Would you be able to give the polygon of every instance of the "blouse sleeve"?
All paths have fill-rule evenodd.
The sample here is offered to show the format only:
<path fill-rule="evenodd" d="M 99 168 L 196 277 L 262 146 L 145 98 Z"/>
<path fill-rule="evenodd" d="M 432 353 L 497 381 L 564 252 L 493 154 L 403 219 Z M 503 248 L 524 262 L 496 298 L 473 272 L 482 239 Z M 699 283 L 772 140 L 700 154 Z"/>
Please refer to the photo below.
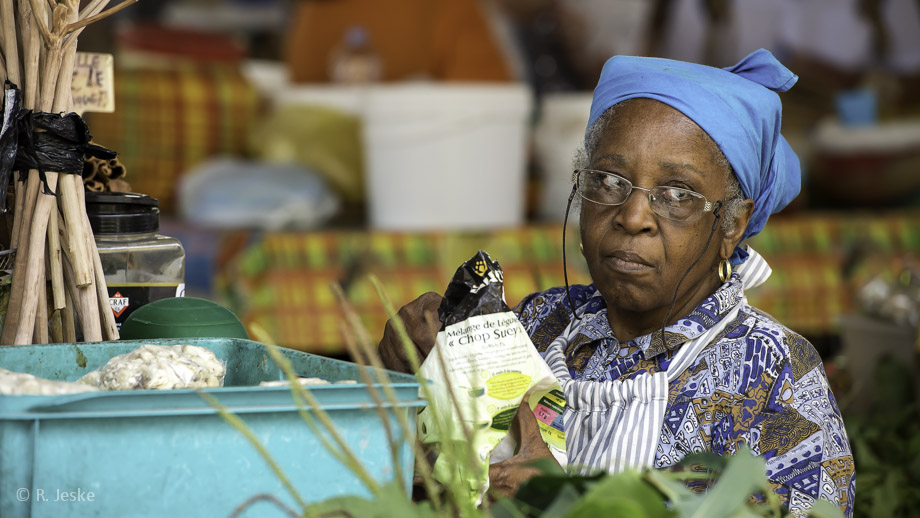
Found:
<path fill-rule="evenodd" d="M 855 487 L 854 461 L 842 418 L 831 390 L 819 356 L 811 344 L 801 336 L 789 332 L 784 339 L 789 348 L 789 359 L 783 366 L 769 391 L 762 419 L 752 430 L 751 442 L 766 460 L 767 477 L 776 492 L 788 507 L 792 516 L 805 516 L 817 498 L 829 500 L 838 506 L 847 518 L 852 516 Z"/>

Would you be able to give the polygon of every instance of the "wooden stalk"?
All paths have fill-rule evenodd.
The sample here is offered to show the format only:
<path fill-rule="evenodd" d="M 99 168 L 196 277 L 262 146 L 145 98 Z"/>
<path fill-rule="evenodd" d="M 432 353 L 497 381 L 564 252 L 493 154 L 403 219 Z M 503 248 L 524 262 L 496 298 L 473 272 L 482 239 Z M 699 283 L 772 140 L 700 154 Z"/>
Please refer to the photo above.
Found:
<path fill-rule="evenodd" d="M 87 245 L 85 228 L 83 222 L 85 215 L 85 209 L 81 207 L 79 202 L 80 198 L 74 180 L 78 180 L 77 175 L 65 174 L 59 178 L 59 191 L 63 212 L 66 231 L 73 236 L 68 241 L 69 246 L 68 253 L 74 269 L 75 281 L 78 287 L 91 286 L 93 279 L 93 273 L 89 250 Z M 82 191 L 82 182 L 79 182 L 79 187 Z"/>
<path fill-rule="evenodd" d="M 24 211 L 26 191 L 26 183 L 18 181 L 18 171 L 14 171 L 12 180 L 14 184 L 14 207 L 13 220 L 11 232 L 11 240 L 10 249 L 15 249 L 18 247 L 19 235 L 19 229 L 22 223 L 22 211 Z"/>
<path fill-rule="evenodd" d="M 17 251 L 15 259 L 7 317 L 0 336 L 0 342 L 4 345 L 14 344 L 17 331 L 19 327 L 20 315 L 16 308 L 22 308 L 24 298 L 26 281 L 26 273 L 29 256 L 29 238 L 34 210 L 37 201 L 39 185 L 37 172 L 29 175 L 29 181 L 25 189 L 25 198 L 21 215 L 19 230 L 16 234 L 18 236 Z"/>
<path fill-rule="evenodd" d="M 51 272 L 52 288 L 54 304 L 55 309 L 63 309 L 66 304 L 65 290 L 63 284 L 63 277 L 60 238 L 58 230 L 59 213 L 55 210 L 56 214 L 52 215 L 49 224 L 49 250 L 50 254 L 49 261 Z M 67 81 L 67 88 L 69 89 L 71 85 L 72 72 L 73 66 L 72 59 L 68 67 L 68 62 L 65 58 L 59 72 L 58 82 L 60 82 L 60 76 L 66 75 L 70 76 Z M 39 32 L 34 30 L 33 35 L 37 40 Z M 28 0 L 19 0 L 24 4 Z M 40 17 L 46 13 L 39 13 Z M 76 43 L 74 39 L 74 52 Z M 63 51 L 67 54 L 67 48 Z M 78 274 L 78 279 L 82 277 Z"/>
<path fill-rule="evenodd" d="M 67 27 L 68 32 L 81 29 L 90 24 L 101 20 L 116 13 L 133 4 L 138 2 L 138 0 L 124 0 L 119 4 L 104 12 L 100 12 L 110 0 L 104 0 L 98 8 L 97 14 L 92 14 L 88 8 L 84 9 L 86 16 L 84 17 L 82 13 L 78 22 L 72 24 Z"/>
<path fill-rule="evenodd" d="M 47 282 L 45 276 L 45 264 L 41 264 L 40 268 L 39 277 L 40 286 L 37 292 L 38 297 L 37 304 L 37 312 L 34 324 L 32 343 L 39 344 L 47 344 L 49 340 L 48 325 L 47 286 Z"/>
<path fill-rule="evenodd" d="M 73 71 L 75 62 L 77 45 L 77 37 L 82 29 L 71 34 L 69 38 L 62 43 L 62 57 L 57 80 L 55 83 L 55 91 L 54 102 L 52 106 L 53 112 L 57 113 L 73 111 L 72 87 Z M 73 15 L 76 16 L 75 10 Z"/>
<path fill-rule="evenodd" d="M 37 172 L 30 171 L 28 182 L 16 184 L 16 211 L 12 238 L 18 247 L 10 304 L 11 311 L 0 339 L 4 343 L 26 344 L 33 338 L 45 342 L 48 330 L 47 305 L 42 299 L 48 297 L 45 269 L 51 274 L 54 305 L 61 319 L 60 339 L 76 341 L 75 311 L 86 341 L 101 341 L 104 327 L 106 338 L 117 339 L 117 330 L 109 304 L 104 275 L 84 207 L 82 181 L 74 175 L 46 172 L 47 187 L 60 193 L 63 216 L 59 221 L 56 197 L 41 195 Z M 0 40 L 6 58 L 3 73 L 25 90 L 25 105 L 37 111 L 58 113 L 72 111 L 71 83 L 78 36 L 86 25 L 118 11 L 137 0 L 125 0 L 116 7 L 103 12 L 110 0 L 90 0 L 81 12 L 80 0 L 0 0 L 3 36 Z M 20 67 L 14 5 L 18 1 L 20 32 L 24 71 Z M 58 245 L 64 243 L 67 253 L 59 253 Z"/>
<path fill-rule="evenodd" d="M 73 258 L 65 254 L 62 263 L 66 288 L 70 290 L 72 303 L 76 305 L 76 315 L 83 333 L 83 341 L 102 341 L 102 330 L 98 306 L 98 298 L 92 285 L 81 288 L 76 285 Z M 79 237 L 72 232 L 68 232 L 61 216 L 59 222 L 61 243 L 65 249 L 71 248 L 70 241 Z"/>
<path fill-rule="evenodd" d="M 31 30 L 31 16 L 25 16 L 25 4 L 19 3 L 19 22 L 24 24 L 21 28 L 22 44 L 25 62 L 25 84 L 21 80 L 18 52 L 16 41 L 17 33 L 14 26 L 15 18 L 12 0 L 0 0 L 4 38 L 3 44 L 12 68 L 8 78 L 24 90 L 24 109 L 34 109 L 37 103 L 38 57 L 41 49 L 35 31 Z M 29 257 L 28 240 L 22 238 L 29 235 L 39 184 L 37 172 L 32 171 L 29 176 L 29 181 L 21 182 L 14 177 L 15 189 L 15 208 L 11 241 L 11 248 L 17 248 L 9 308 L 19 308 L 23 301 L 25 276 L 17 273 L 25 269 Z M 5 344 L 13 343 L 19 323 L 19 311 L 8 311 L 6 324 L 0 337 L 0 343 Z"/>
<path fill-rule="evenodd" d="M 64 342 L 61 310 L 54 310 L 49 317 L 49 341 L 52 343 L 62 343 Z"/>
<path fill-rule="evenodd" d="M 103 341 L 102 328 L 99 311 L 97 294 L 93 285 L 85 287 L 77 287 L 76 290 L 78 295 L 81 318 L 80 322 L 83 333 L 83 340 L 86 342 L 98 342 Z"/>
<path fill-rule="evenodd" d="M 47 112 L 51 112 L 54 104 L 54 97 L 57 78 L 60 70 L 62 49 L 59 42 L 51 46 L 45 45 L 44 61 L 40 69 L 41 78 L 40 81 L 39 95 L 40 101 L 39 105 L 40 111 Z"/>
<path fill-rule="evenodd" d="M 66 305 L 60 312 L 61 322 L 62 326 L 63 342 L 68 343 L 76 342 L 75 319 L 73 301 L 70 292 L 65 289 Z"/>
<path fill-rule="evenodd" d="M 62 268 L 65 280 L 65 286 L 67 290 L 67 296 L 70 302 L 67 307 L 70 308 L 72 317 L 70 320 L 71 326 L 74 327 L 74 339 L 71 341 L 76 341 L 75 322 L 84 320 L 80 312 L 82 308 L 79 303 L 78 289 L 73 282 L 73 270 L 68 258 L 65 256 L 62 262 Z"/>
<path fill-rule="evenodd" d="M 16 26 L 15 22 L 16 18 L 13 0 L 0 0 L 0 24 L 2 24 L 2 42 L 5 59 L 5 74 L 9 80 L 19 86 L 21 86 L 21 77 L 19 55 Z"/>
<path fill-rule="evenodd" d="M 24 306 L 36 308 L 33 290 L 33 297 L 26 297 L 26 279 L 29 278 L 30 246 L 35 209 L 38 203 L 39 183 L 38 172 L 34 170 L 29 172 L 28 178 L 18 224 L 14 226 L 14 238 L 17 242 L 17 251 L 11 288 L 9 307 L 14 311 L 8 311 L 7 319 L 0 337 L 0 343 L 6 345 L 17 343 L 17 336 L 21 336 L 25 333 L 24 324 L 20 321 L 21 311 Z M 44 27 L 44 21 L 38 18 L 40 11 L 33 11 L 33 19 L 38 27 Z M 4 16 L 3 20 L 5 32 L 8 22 L 12 25 L 13 19 Z M 35 324 L 29 323 L 28 327 L 30 332 Z M 44 250 L 43 238 L 40 249 Z M 32 76 L 32 72 L 26 75 Z M 19 307 L 20 311 L 14 309 Z"/>
<path fill-rule="evenodd" d="M 84 342 L 95 342 L 102 341 L 101 327 L 100 325 L 95 292 L 88 288 L 77 288 L 73 281 L 73 269 L 69 259 L 65 257 L 63 263 L 63 267 L 65 279 L 65 284 L 68 290 L 73 303 L 70 307 L 74 309 L 82 331 Z"/>
<path fill-rule="evenodd" d="M 19 85 L 23 92 L 23 108 L 33 110 L 39 107 L 39 75 L 40 65 L 39 60 L 42 48 L 40 35 L 36 25 L 35 16 L 41 15 L 33 13 L 33 9 L 27 0 L 18 0 L 18 12 L 20 28 L 21 45 L 23 49 L 24 84 Z M 31 171 L 28 178 L 32 181 L 21 182 L 14 178 L 16 195 L 13 229 L 11 240 L 11 248 L 17 248 L 21 234 L 22 228 L 28 228 L 27 222 L 31 221 L 30 217 L 38 190 L 38 183 L 37 172 Z M 27 202 L 29 215 L 24 213 Z"/>
<path fill-rule="evenodd" d="M 92 0 L 80 11 L 79 20 L 85 20 L 98 14 L 110 3 L 110 0 Z"/>
<path fill-rule="evenodd" d="M 68 232 L 71 233 L 71 243 L 82 242 L 84 263 L 77 262 L 73 263 L 78 289 L 85 314 L 81 324 L 85 342 L 103 341 L 103 327 L 109 333 L 108 320 L 101 321 L 100 317 L 104 319 L 111 313 L 104 278 L 101 286 L 102 294 L 98 290 L 99 286 L 94 269 L 94 262 L 99 260 L 98 253 L 94 251 L 94 239 L 85 210 L 84 189 L 81 177 L 77 175 L 67 174 L 61 193 L 65 208 L 64 217 Z M 79 28 L 73 31 L 63 48 L 62 64 L 56 86 L 55 102 L 53 108 L 55 112 L 72 112 L 72 73 L 76 55 L 77 37 L 83 28 Z M 78 15 L 76 9 L 80 2 L 73 2 L 74 9 L 70 13 L 72 22 Z M 87 277 L 87 284 L 83 284 L 83 274 Z M 117 338 L 117 329 L 113 332 Z M 114 325 L 114 314 L 111 321 Z"/>
<path fill-rule="evenodd" d="M 103 334 L 106 340 L 114 341 L 119 339 L 119 332 L 114 313 L 112 309 L 106 283 L 104 277 L 104 272 L 96 249 L 95 242 L 91 240 L 93 244 L 94 262 L 94 267 L 96 279 L 95 283 L 100 314 L 102 318 L 102 328 Z"/>
<path fill-rule="evenodd" d="M 61 255 L 62 253 L 59 229 L 58 210 L 52 210 L 52 214 L 50 214 L 47 234 L 48 242 L 47 260 L 52 289 L 52 293 L 53 309 L 58 310 L 63 309 L 66 304 L 62 265 L 61 264 L 62 259 Z"/>
<path fill-rule="evenodd" d="M 26 182 L 20 182 L 23 186 L 22 190 L 24 195 L 22 201 L 16 200 L 17 208 L 21 202 L 22 206 L 19 208 L 20 216 L 18 224 L 14 223 L 14 237 L 17 244 L 17 249 L 23 242 L 24 236 L 27 236 L 31 227 L 32 215 L 40 188 L 40 182 L 37 170 L 31 170 L 28 174 Z"/>
<path fill-rule="evenodd" d="M 28 252 L 24 270 L 19 270 L 14 273 L 14 282 L 12 288 L 11 301 L 16 294 L 17 286 L 21 292 L 19 318 L 13 344 L 24 345 L 29 343 L 34 328 L 37 309 L 39 282 L 39 270 L 43 270 L 46 234 L 52 206 L 56 205 L 56 198 L 49 195 L 39 195 L 37 199 L 31 220 L 32 224 L 28 236 Z M 62 56 L 60 33 L 51 41 L 45 41 L 45 45 L 48 49 L 44 72 L 41 78 L 41 111 L 50 112 L 53 106 L 60 104 L 54 95 Z M 71 22 L 76 17 L 76 13 L 63 4 L 58 4 L 53 11 L 55 29 Z M 50 189 L 56 190 L 58 183 L 58 172 L 46 172 L 46 180 Z M 34 12 L 34 21 L 41 27 L 46 22 L 40 18 L 39 12 Z M 17 276 L 22 276 L 23 280 L 18 287 L 15 281 Z M 40 288 L 45 289 L 43 281 Z"/>
<path fill-rule="evenodd" d="M 26 84 L 20 86 L 24 90 L 23 108 L 33 110 L 39 107 L 38 89 L 39 55 L 42 47 L 39 42 L 37 32 L 32 29 L 28 37 L 24 37 L 23 47 L 26 54 L 25 67 Z M 11 248 L 17 248 L 24 229 L 28 230 L 32 212 L 39 187 L 39 180 L 37 170 L 30 170 L 27 179 L 27 188 L 17 191 L 16 196 L 13 232 L 11 239 Z M 17 190 L 23 184 L 15 178 Z M 20 4 L 20 15 L 24 4 Z"/>
<path fill-rule="evenodd" d="M 39 106 L 39 70 L 41 49 L 42 45 L 39 30 L 37 29 L 32 7 L 27 0 L 19 0 L 18 7 L 21 40 L 21 45 L 23 49 L 23 65 L 24 83 L 21 87 L 24 93 L 23 106 L 27 109 L 33 110 Z"/>
<path fill-rule="evenodd" d="M 75 293 L 76 288 L 73 283 L 73 270 L 65 256 L 62 256 L 62 270 L 65 281 L 65 295 L 66 303 L 65 308 L 61 310 L 62 329 L 65 342 L 71 343 L 76 341 L 76 335 L 75 320 L 77 316 L 74 309 Z M 63 230 L 63 218 L 58 210 L 57 215 L 60 237 L 62 242 L 67 239 L 67 235 Z"/>
<path fill-rule="evenodd" d="M 47 195 L 40 195 L 34 209 L 31 228 L 28 237 L 27 254 L 24 271 L 20 269 L 14 273 L 14 281 L 12 289 L 16 289 L 16 276 L 22 275 L 19 319 L 13 342 L 14 345 L 24 345 L 29 344 L 36 317 L 39 283 L 44 290 L 44 256 L 46 235 L 49 218 L 55 197 Z M 58 177 L 57 173 L 50 172 L 46 174 L 49 187 L 54 190 L 57 185 Z M 19 252 L 17 252 L 16 268 L 19 268 Z M 11 293 L 11 303 L 16 291 Z M 12 304 L 9 308 L 16 308 Z"/>
<path fill-rule="evenodd" d="M 35 22 L 35 29 L 39 31 L 40 35 L 46 46 L 50 46 L 53 39 L 49 29 L 48 15 L 47 13 L 54 9 L 56 5 L 53 1 L 48 3 L 44 3 L 39 0 L 29 0 L 29 4 L 31 5 L 33 14 L 33 19 Z"/>
<path fill-rule="evenodd" d="M 87 230 L 87 245 L 91 254 L 95 280 L 96 296 L 100 315 L 102 320 L 101 324 L 103 334 L 106 340 L 119 340 L 119 333 L 114 313 L 111 308 L 106 280 L 99 253 L 94 238 L 88 216 L 84 210 L 83 215 L 84 225 Z M 78 192 L 80 204 L 85 207 L 85 193 L 81 188 Z"/>

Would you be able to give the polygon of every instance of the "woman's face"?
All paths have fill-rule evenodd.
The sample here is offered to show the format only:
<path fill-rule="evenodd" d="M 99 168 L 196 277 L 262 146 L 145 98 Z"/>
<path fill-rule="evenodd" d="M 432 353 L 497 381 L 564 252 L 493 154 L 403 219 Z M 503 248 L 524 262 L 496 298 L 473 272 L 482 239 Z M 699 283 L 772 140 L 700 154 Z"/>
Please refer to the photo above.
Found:
<path fill-rule="evenodd" d="M 627 340 L 659 328 L 668 311 L 680 279 L 695 260 L 703 254 L 681 285 L 671 319 L 685 315 L 720 285 L 716 270 L 724 237 L 718 225 L 709 246 L 703 250 L 715 219 L 711 212 L 706 212 L 698 221 L 686 222 L 667 220 L 651 211 L 647 191 L 633 190 L 626 202 L 618 206 L 603 206 L 583 199 L 580 221 L 584 253 L 591 276 L 608 305 L 611 323 L 620 340 Z M 710 202 L 723 201 L 728 172 L 717 164 L 718 150 L 715 144 L 695 123 L 675 109 L 657 101 L 646 99 L 634 99 L 623 103 L 601 137 L 599 145 L 590 158 L 590 168 L 618 174 L 638 187 L 671 186 L 692 190 L 705 196 Z"/>

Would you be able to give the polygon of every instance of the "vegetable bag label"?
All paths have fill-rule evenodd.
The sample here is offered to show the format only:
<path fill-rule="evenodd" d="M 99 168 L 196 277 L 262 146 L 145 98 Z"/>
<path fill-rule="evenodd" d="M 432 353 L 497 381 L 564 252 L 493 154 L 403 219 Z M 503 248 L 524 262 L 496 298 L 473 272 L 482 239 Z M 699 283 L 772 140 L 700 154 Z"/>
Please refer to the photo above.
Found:
<path fill-rule="evenodd" d="M 564 457 L 565 438 L 562 426 L 562 416 L 565 400 L 557 380 L 534 346 L 520 322 L 504 301 L 501 267 L 483 251 L 479 252 L 459 268 L 448 286 L 438 315 L 444 326 L 438 335 L 435 346 L 421 367 L 420 373 L 432 382 L 429 405 L 419 415 L 419 437 L 425 443 L 441 443 L 440 453 L 435 466 L 435 476 L 457 476 L 457 470 L 470 484 L 471 493 L 478 498 L 487 487 L 488 467 L 493 450 L 505 437 L 525 393 L 533 388 L 528 403 L 537 418 L 544 440 L 557 458 Z M 469 467 L 469 456 L 461 452 L 472 444 L 478 465 Z M 456 459 L 445 445 L 455 446 Z"/>

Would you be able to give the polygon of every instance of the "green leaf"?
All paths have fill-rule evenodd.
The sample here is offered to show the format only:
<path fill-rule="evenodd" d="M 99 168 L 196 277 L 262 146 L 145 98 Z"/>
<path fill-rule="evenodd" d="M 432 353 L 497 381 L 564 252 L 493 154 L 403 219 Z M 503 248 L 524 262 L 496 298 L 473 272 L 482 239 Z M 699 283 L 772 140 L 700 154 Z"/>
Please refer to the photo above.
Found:
<path fill-rule="evenodd" d="M 493 503 L 490 509 L 491 518 L 526 518 L 530 515 L 518 508 L 518 504 L 509 499 L 503 498 Z"/>
<path fill-rule="evenodd" d="M 729 516 L 726 516 L 726 518 L 763 518 L 767 511 L 764 507 L 759 507 L 743 506 L 735 511 L 734 513 Z"/>
<path fill-rule="evenodd" d="M 552 499 L 548 504 L 543 501 L 541 507 L 532 506 L 532 502 L 519 499 L 501 499 L 492 507 L 492 518 L 563 518 L 582 496 L 583 492 L 578 490 L 571 484 L 563 483 L 552 491 Z"/>
<path fill-rule="evenodd" d="M 374 516 L 375 509 L 379 509 L 376 503 L 365 498 L 354 496 L 345 496 L 328 499 L 322 502 L 308 506 L 305 515 L 310 516 L 334 515 L 336 513 L 346 512 L 355 516 Z"/>
<path fill-rule="evenodd" d="M 702 504 L 691 516 L 695 518 L 709 518 L 717 516 L 734 516 L 746 506 L 750 496 L 757 491 L 770 490 L 765 477 L 765 459 L 753 456 L 748 448 L 739 448 L 738 452 L 730 457 L 723 473 L 719 480 L 706 496 Z"/>
<path fill-rule="evenodd" d="M 913 435 L 909 440 L 909 450 L 911 455 L 916 457 L 920 455 L 920 435 Z"/>
<path fill-rule="evenodd" d="M 306 516 L 340 515 L 367 518 L 390 518 L 394 517 L 407 518 L 436 518 L 436 514 L 428 502 L 416 503 L 411 501 L 398 481 L 391 481 L 380 488 L 375 500 L 354 496 L 336 497 L 308 507 Z"/>
<path fill-rule="evenodd" d="M 376 504 L 379 506 L 374 515 L 380 518 L 400 517 L 411 518 L 432 518 L 436 516 L 429 505 L 418 505 L 412 502 L 410 497 L 406 493 L 399 481 L 393 480 L 382 487 L 377 499 Z M 365 516 L 356 514 L 355 516 Z"/>
<path fill-rule="evenodd" d="M 827 500 L 819 499 L 815 503 L 809 513 L 809 518 L 843 518 L 843 513 L 835 504 Z"/>
<path fill-rule="evenodd" d="M 583 501 L 567 515 L 570 518 L 650 518 L 650 515 L 646 514 L 642 505 L 635 501 L 625 498 L 610 498 L 603 501 L 595 500 Z"/>
<path fill-rule="evenodd" d="M 540 514 L 540 518 L 564 518 L 577 503 L 581 495 L 572 485 L 566 484 L 561 490 L 550 506 L 544 512 Z"/>
<path fill-rule="evenodd" d="M 530 479 L 521 486 L 515 496 L 515 501 L 526 502 L 528 506 L 541 511 L 549 508 L 563 489 L 567 486 L 578 495 L 585 493 L 589 487 L 606 475 L 602 473 L 590 476 L 575 476 L 569 477 L 563 473 L 557 474 L 539 475 Z"/>
<path fill-rule="evenodd" d="M 615 516 L 653 518 L 666 518 L 674 515 L 666 507 L 661 494 L 638 471 L 629 470 L 607 476 L 592 486 L 584 495 L 580 502 L 574 506 L 568 516 L 575 518 L 578 517 Z"/>
<path fill-rule="evenodd" d="M 855 436 L 851 438 L 855 459 L 859 465 L 861 470 L 873 470 L 881 468 L 883 464 L 873 453 L 865 437 Z"/>
<path fill-rule="evenodd" d="M 875 410 L 889 410 L 893 411 L 911 406 L 914 401 L 915 393 L 913 379 L 909 367 L 903 362 L 891 355 L 886 355 L 879 359 L 874 371 L 875 378 L 873 400 Z"/>
<path fill-rule="evenodd" d="M 897 496 L 892 494 L 887 484 L 885 484 L 874 488 L 870 491 L 872 503 L 870 516 L 877 517 L 890 517 L 895 516 L 895 511 L 898 506 L 898 500 Z"/>
<path fill-rule="evenodd" d="M 685 484 L 681 483 L 677 477 L 682 473 L 655 470 L 651 470 L 646 473 L 647 479 L 662 493 L 671 504 L 671 508 L 680 516 L 692 516 L 702 503 L 704 497 L 690 490 Z"/>

